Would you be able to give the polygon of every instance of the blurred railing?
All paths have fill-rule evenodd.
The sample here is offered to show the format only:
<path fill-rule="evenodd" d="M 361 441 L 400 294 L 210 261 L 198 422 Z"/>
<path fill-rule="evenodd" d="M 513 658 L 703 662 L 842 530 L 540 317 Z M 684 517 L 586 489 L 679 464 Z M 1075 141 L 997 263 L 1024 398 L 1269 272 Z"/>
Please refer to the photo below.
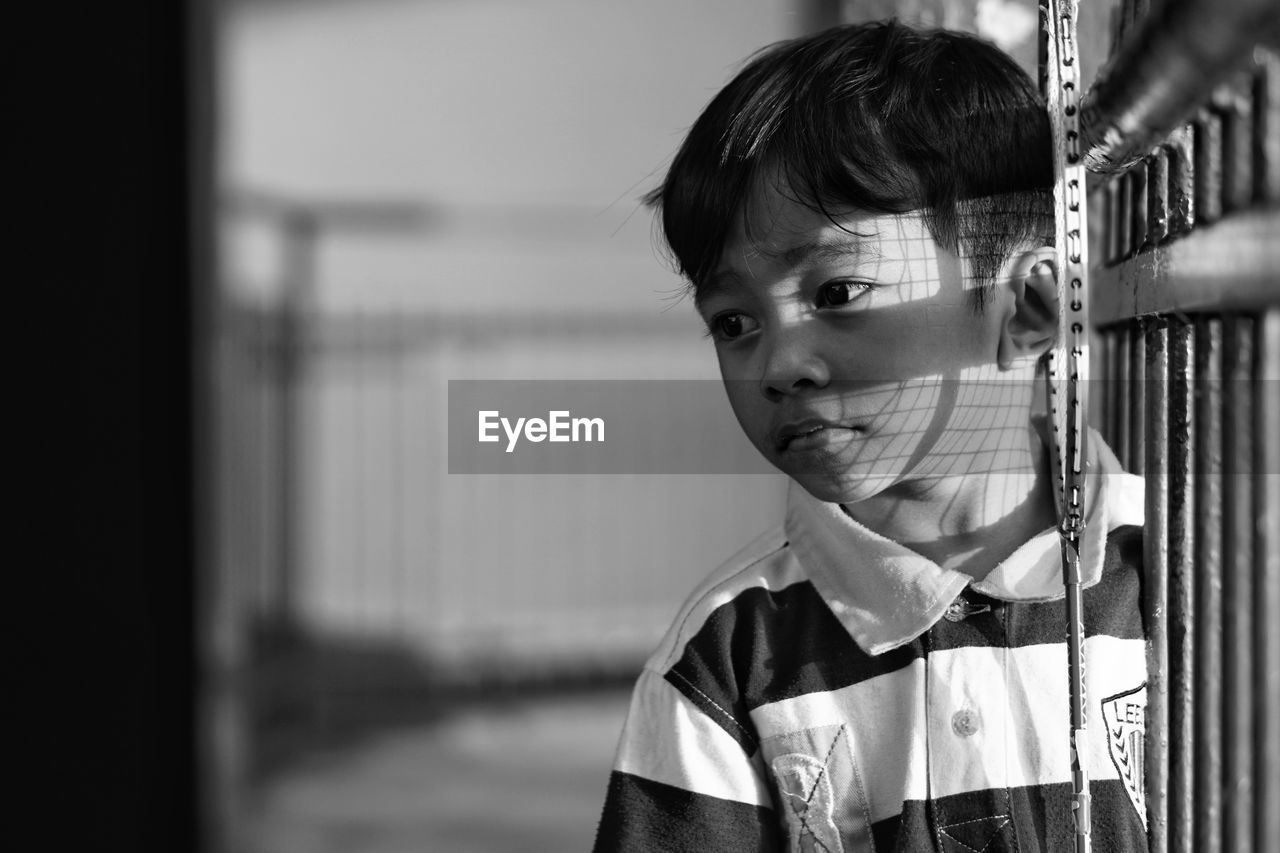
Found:
<path fill-rule="evenodd" d="M 1149 660 L 1146 791 L 1152 851 L 1264 850 L 1274 846 L 1280 825 L 1280 629 L 1274 615 L 1280 611 L 1280 250 L 1280 59 L 1274 46 L 1280 10 L 1274 3 L 1177 0 L 1152 4 L 1125 0 L 1118 16 L 1125 29 L 1085 106 L 1087 163 L 1104 174 L 1091 193 L 1094 252 L 1093 303 L 1099 334 L 1095 413 L 1104 434 L 1127 467 L 1147 480 L 1146 589 Z"/>
<path fill-rule="evenodd" d="M 388 713 L 438 692 L 532 682 L 572 683 L 632 677 L 683 599 L 704 574 L 780 517 L 784 490 L 778 477 L 708 477 L 645 474 L 513 476 L 448 474 L 447 380 L 467 378 L 656 378 L 676 374 L 707 358 L 705 340 L 657 304 L 648 316 L 566 306 L 464 313 L 421 306 L 329 307 L 316 294 L 315 252 L 331 229 L 311 209 L 259 201 L 231 208 L 231 216 L 264 223 L 275 260 L 255 299 L 230 290 L 217 324 L 216 382 L 222 452 L 222 570 L 239 604 L 252 727 L 305 729 L 353 715 Z M 717 435 L 684 436 L 687 441 L 717 442 Z"/>

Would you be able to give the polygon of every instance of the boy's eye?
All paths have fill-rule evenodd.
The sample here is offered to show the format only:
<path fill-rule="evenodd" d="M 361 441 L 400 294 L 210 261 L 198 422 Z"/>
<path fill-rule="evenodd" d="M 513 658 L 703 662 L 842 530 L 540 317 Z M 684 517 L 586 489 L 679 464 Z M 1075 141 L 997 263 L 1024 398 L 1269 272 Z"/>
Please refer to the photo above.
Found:
<path fill-rule="evenodd" d="M 719 340 L 733 340 L 756 329 L 758 325 L 754 319 L 747 315 L 739 312 L 724 312 L 713 317 L 708 324 L 710 335 Z"/>
<path fill-rule="evenodd" d="M 862 293 L 869 289 L 870 285 L 862 282 L 846 280 L 826 282 L 818 289 L 816 300 L 817 307 L 838 307 L 851 303 Z"/>

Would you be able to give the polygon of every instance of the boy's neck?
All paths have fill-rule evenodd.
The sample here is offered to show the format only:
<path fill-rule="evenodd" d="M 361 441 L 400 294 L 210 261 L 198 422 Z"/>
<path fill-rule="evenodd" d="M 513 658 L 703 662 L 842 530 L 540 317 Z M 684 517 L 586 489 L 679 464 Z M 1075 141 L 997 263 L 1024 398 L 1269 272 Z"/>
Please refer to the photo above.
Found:
<path fill-rule="evenodd" d="M 1043 443 L 1037 431 L 1029 425 L 999 437 L 997 450 L 974 455 L 966 467 L 908 478 L 872 498 L 843 506 L 848 514 L 864 526 L 919 553 L 944 568 L 958 570 L 981 580 L 1031 537 L 1055 523 L 1055 510 Z"/>

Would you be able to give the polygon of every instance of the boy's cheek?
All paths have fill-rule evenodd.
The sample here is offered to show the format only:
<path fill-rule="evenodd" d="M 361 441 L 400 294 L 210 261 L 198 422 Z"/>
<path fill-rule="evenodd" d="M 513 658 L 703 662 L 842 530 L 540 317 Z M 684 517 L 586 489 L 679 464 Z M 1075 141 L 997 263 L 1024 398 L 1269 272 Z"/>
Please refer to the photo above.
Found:
<path fill-rule="evenodd" d="M 731 398 L 736 393 L 740 393 L 741 387 L 751 382 L 750 366 L 747 360 L 736 354 L 726 352 L 724 348 L 717 346 L 717 356 L 721 378 Z"/>
<path fill-rule="evenodd" d="M 976 314 L 968 304 L 958 306 L 936 303 L 915 305 L 895 323 L 885 325 L 864 336 L 860 362 L 867 370 L 863 377 L 893 382 L 930 377 L 949 376 L 995 363 L 998 340 L 984 315 Z"/>
<path fill-rule="evenodd" d="M 722 381 L 732 395 L 760 396 L 763 392 L 762 385 L 769 353 L 762 347 L 739 343 L 732 346 L 717 346 L 717 357 Z"/>

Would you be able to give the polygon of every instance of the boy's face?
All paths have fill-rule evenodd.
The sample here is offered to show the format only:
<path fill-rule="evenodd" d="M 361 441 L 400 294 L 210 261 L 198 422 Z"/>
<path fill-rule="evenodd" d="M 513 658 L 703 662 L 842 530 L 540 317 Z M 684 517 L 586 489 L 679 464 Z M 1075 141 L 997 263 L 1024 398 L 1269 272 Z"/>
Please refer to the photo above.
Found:
<path fill-rule="evenodd" d="M 920 213 L 837 215 L 837 223 L 775 191 L 762 190 L 739 218 L 716 271 L 698 297 L 698 308 L 712 335 L 731 404 L 749 439 L 764 456 L 821 500 L 849 503 L 870 498 L 909 480 L 968 473 L 993 431 L 1027 426 L 1027 411 L 1010 411 L 995 366 L 1001 321 L 1000 300 L 976 313 L 961 258 L 935 244 Z"/>

